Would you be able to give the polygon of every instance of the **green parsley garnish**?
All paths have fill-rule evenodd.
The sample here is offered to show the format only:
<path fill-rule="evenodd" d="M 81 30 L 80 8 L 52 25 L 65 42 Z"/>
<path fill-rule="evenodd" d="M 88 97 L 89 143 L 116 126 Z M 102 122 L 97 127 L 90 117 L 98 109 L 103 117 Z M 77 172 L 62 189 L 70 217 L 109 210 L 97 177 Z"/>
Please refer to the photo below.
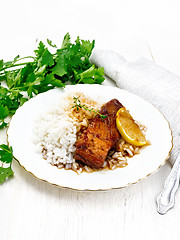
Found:
<path fill-rule="evenodd" d="M 94 110 L 94 108 L 89 109 L 84 103 L 82 106 L 81 101 L 79 98 L 80 97 L 77 97 L 73 96 L 75 106 L 74 104 L 72 107 L 72 108 L 76 108 L 77 111 L 79 111 L 80 107 L 82 110 L 82 108 L 86 110 L 86 111 L 93 112 L 97 115 L 99 115 L 101 119 L 104 119 L 108 116 L 100 114 L 99 111 Z"/>

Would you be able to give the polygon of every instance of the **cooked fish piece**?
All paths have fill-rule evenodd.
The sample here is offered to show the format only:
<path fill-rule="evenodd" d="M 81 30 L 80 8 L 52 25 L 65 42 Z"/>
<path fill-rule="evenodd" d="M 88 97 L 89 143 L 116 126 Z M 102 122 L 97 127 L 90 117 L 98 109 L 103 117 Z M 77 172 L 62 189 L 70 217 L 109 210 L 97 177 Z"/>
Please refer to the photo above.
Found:
<path fill-rule="evenodd" d="M 98 115 L 92 119 L 92 120 L 87 129 L 82 133 L 81 137 L 77 141 L 75 145 L 76 147 L 75 155 L 75 159 L 80 161 L 92 167 L 97 168 L 97 169 L 102 167 L 105 160 L 110 149 L 112 149 L 116 144 L 120 137 L 119 133 L 116 127 L 116 121 L 115 117 L 117 112 L 123 105 L 116 99 L 112 99 L 112 100 L 108 102 L 101 108 L 100 113 L 100 114 L 108 116 L 104 119 L 103 119 Z"/>

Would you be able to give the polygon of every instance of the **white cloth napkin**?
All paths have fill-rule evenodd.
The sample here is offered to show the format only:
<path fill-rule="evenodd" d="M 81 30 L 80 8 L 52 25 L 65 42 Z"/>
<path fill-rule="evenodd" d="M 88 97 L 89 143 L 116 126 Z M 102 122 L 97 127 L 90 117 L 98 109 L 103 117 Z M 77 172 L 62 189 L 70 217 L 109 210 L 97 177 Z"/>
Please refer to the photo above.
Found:
<path fill-rule="evenodd" d="M 115 52 L 103 50 L 95 50 L 91 57 L 91 62 L 100 67 L 104 67 L 105 74 L 113 80 L 115 81 L 118 87 L 127 90 L 140 96 L 146 100 L 150 102 L 159 109 L 169 122 L 173 135 L 173 148 L 169 159 L 172 165 L 180 153 L 180 77 L 179 77 L 165 69 L 152 62 L 148 60 L 143 58 L 133 62 L 128 62 L 119 54 Z"/>

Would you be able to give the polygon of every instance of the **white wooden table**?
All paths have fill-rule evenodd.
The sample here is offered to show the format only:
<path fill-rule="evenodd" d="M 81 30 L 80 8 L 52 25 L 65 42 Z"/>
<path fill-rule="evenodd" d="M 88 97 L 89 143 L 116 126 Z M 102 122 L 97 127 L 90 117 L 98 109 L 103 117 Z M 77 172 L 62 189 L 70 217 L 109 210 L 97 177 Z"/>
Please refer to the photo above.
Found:
<path fill-rule="evenodd" d="M 176 240 L 180 239 L 180 190 L 176 195 L 176 206 L 164 216 L 157 214 L 156 201 L 157 194 L 162 190 L 164 182 L 172 167 L 168 162 L 156 173 L 136 184 L 120 190 L 112 190 L 105 192 L 80 192 L 62 189 L 38 180 L 24 170 L 17 162 L 13 160 L 14 177 L 0 186 L 0 240 L 45 240 L 54 239 L 67 240 L 74 239 L 79 240 L 130 239 L 171 239 Z M 47 0 L 16 1 L 10 0 L 1 2 L 0 17 L 1 26 L 0 37 L 0 59 L 10 60 L 18 54 L 22 56 L 31 55 L 36 45 L 36 39 L 41 40 L 50 39 L 61 44 L 62 38 L 68 30 L 74 40 L 78 34 L 83 39 L 96 39 L 96 48 L 109 49 L 120 52 L 127 60 L 132 60 L 142 56 L 150 59 L 172 71 L 180 76 L 180 24 L 179 5 L 178 1 L 129 1 L 97 1 L 93 0 L 87 2 L 82 0 L 72 1 L 68 0 L 64 1 Z M 4 130 L 0 132 L 0 143 L 5 143 L 7 138 Z"/>

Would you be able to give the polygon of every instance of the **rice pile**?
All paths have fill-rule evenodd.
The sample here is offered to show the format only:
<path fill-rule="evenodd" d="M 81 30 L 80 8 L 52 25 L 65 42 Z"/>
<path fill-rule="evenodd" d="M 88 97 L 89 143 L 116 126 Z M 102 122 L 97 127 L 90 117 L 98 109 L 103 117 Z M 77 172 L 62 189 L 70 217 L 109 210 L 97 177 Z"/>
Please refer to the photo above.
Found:
<path fill-rule="evenodd" d="M 77 109 L 74 105 L 74 101 L 73 97 L 79 97 L 82 105 L 84 104 L 90 109 L 99 110 L 104 102 L 95 101 L 85 96 L 81 93 L 66 93 L 63 99 L 57 104 L 55 108 L 48 112 L 40 116 L 36 121 L 34 131 L 34 137 L 38 152 L 42 154 L 43 158 L 47 160 L 51 164 L 60 168 L 71 169 L 75 171 L 79 174 L 84 171 L 89 172 L 96 171 L 88 166 L 82 164 L 75 161 L 74 157 L 75 149 L 75 142 L 80 136 L 83 130 L 87 127 L 89 123 L 89 119 L 93 118 L 96 114 L 92 111 L 90 112 L 82 108 Z M 114 169 L 118 167 L 123 167 L 127 166 L 127 157 L 133 157 L 134 155 L 139 153 L 140 147 L 135 147 L 127 143 L 122 139 L 121 139 L 117 147 L 116 151 L 112 150 L 110 151 L 106 160 L 102 168 L 110 169 Z M 145 130 L 142 125 L 142 130 Z"/>
<path fill-rule="evenodd" d="M 76 141 L 78 132 L 80 133 L 80 130 L 87 127 L 90 119 L 95 116 L 95 112 L 90 112 L 83 109 L 79 109 L 73 108 L 74 102 L 72 95 L 67 93 L 61 101 L 57 105 L 55 109 L 40 116 L 36 121 L 34 131 L 34 141 L 37 147 L 38 152 L 42 153 L 44 159 L 45 159 L 51 164 L 56 166 L 60 168 L 64 167 L 66 169 L 77 169 L 78 167 L 73 156 L 75 151 L 75 147 L 74 145 Z M 84 104 L 90 109 L 99 110 L 101 104 L 100 104 L 89 98 L 87 98 L 81 93 L 74 93 L 74 97 L 79 97 L 82 105 Z"/>

